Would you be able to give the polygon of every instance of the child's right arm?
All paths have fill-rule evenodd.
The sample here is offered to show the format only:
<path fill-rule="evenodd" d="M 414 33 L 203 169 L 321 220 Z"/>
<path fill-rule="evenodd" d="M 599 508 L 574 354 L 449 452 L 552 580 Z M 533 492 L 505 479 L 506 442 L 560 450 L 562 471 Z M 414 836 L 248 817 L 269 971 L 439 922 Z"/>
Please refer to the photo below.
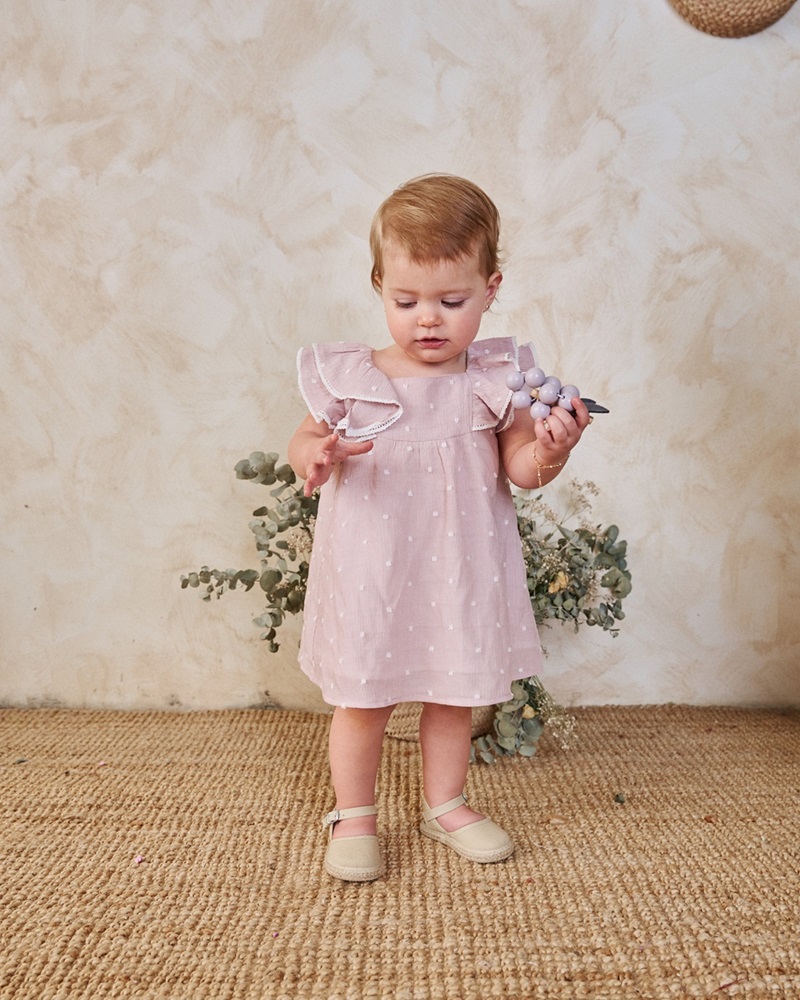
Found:
<path fill-rule="evenodd" d="M 305 480 L 304 495 L 309 497 L 314 490 L 328 481 L 336 465 L 351 456 L 364 454 L 372 449 L 373 445 L 372 441 L 350 442 L 342 440 L 337 432 L 332 432 L 326 422 L 317 422 L 309 414 L 301 424 L 289 442 L 288 451 L 289 462 L 296 474 Z"/>

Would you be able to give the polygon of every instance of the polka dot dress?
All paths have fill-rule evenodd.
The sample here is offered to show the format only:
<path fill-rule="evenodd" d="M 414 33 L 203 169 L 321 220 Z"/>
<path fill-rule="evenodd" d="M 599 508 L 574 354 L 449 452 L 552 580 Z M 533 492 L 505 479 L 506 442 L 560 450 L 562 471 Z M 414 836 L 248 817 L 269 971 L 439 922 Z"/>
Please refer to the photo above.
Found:
<path fill-rule="evenodd" d="M 496 338 L 471 344 L 465 374 L 389 379 L 372 364 L 372 348 L 359 344 L 314 345 L 298 354 L 299 386 L 313 416 L 353 440 L 375 440 L 372 452 L 343 462 L 321 492 L 306 599 L 299 660 L 301 667 L 331 705 L 368 708 L 415 700 L 474 707 L 508 700 L 512 680 L 537 673 L 541 662 L 540 644 L 528 595 L 514 507 L 506 478 L 500 468 L 496 434 L 514 419 L 505 377 L 512 368 L 533 366 L 531 347 L 518 348 L 513 338 Z"/>

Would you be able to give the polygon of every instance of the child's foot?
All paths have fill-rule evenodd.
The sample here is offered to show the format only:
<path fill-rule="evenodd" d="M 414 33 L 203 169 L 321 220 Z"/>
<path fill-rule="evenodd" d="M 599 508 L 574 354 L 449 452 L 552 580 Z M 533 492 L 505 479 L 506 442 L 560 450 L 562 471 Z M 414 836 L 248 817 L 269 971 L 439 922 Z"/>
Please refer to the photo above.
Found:
<path fill-rule="evenodd" d="M 342 810 L 334 810 L 323 819 L 323 825 L 331 831 L 324 864 L 326 871 L 331 875 L 345 881 L 365 882 L 378 878 L 384 871 L 379 844 L 375 831 L 375 805 Z M 371 833 L 356 833 L 358 829 L 371 829 Z M 346 826 L 342 833 L 336 829 L 341 825 Z"/>
<path fill-rule="evenodd" d="M 466 798 L 463 794 L 456 798 L 432 808 L 423 800 L 423 820 L 419 828 L 423 834 L 452 848 L 461 856 L 478 863 L 492 863 L 504 860 L 514 852 L 514 845 L 507 833 L 490 820 L 468 808 L 464 814 L 460 811 L 466 808 Z M 458 816 L 448 822 L 447 817 L 459 813 L 466 819 L 465 825 L 458 825 L 453 829 L 449 829 L 439 820 L 443 818 L 448 825 L 460 823 Z"/>

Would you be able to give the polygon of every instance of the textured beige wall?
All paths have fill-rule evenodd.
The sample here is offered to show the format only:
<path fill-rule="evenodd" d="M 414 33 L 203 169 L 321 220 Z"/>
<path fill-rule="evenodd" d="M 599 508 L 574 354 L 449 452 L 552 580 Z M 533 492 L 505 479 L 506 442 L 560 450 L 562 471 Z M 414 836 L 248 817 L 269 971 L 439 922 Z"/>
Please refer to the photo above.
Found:
<path fill-rule="evenodd" d="M 549 689 L 568 702 L 798 703 L 798 323 L 800 296 L 800 5 L 763 34 L 740 40 L 711 39 L 683 22 L 665 0 L 500 0 L 256 1 L 9 0 L 0 7 L 0 320 L 2 324 L 1 703 L 139 707 L 322 704 L 294 666 L 292 643 L 271 658 L 249 621 L 261 609 L 257 595 L 231 595 L 209 608 L 177 584 L 180 572 L 203 563 L 253 565 L 247 521 L 259 492 L 231 475 L 234 461 L 256 448 L 282 450 L 303 409 L 293 384 L 296 346 L 313 339 L 385 340 L 381 312 L 369 288 L 366 233 L 374 207 L 398 182 L 431 169 L 464 173 L 487 187 L 503 212 L 508 263 L 500 303 L 483 332 L 535 340 L 545 365 L 612 406 L 611 417 L 596 421 L 571 470 L 600 484 L 597 519 L 617 520 L 629 542 L 635 586 L 622 636 L 547 632 Z"/>

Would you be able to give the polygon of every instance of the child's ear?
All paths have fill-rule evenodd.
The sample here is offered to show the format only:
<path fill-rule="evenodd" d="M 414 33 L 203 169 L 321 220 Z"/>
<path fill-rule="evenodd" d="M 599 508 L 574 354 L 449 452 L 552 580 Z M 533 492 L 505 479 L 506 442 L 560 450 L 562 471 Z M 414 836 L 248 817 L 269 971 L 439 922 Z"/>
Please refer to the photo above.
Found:
<path fill-rule="evenodd" d="M 502 273 L 498 271 L 492 274 L 489 278 L 487 284 L 485 303 L 485 308 L 488 308 L 494 300 L 496 296 L 503 277 Z"/>

